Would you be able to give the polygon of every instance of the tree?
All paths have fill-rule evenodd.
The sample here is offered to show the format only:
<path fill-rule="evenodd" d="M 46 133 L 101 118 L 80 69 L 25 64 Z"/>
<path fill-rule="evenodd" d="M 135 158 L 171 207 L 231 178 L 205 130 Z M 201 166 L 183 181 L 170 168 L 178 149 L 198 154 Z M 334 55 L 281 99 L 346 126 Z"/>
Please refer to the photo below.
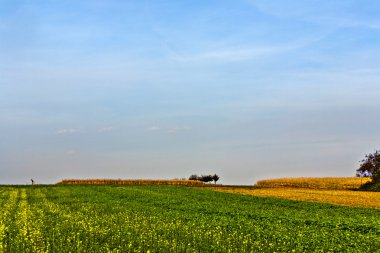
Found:
<path fill-rule="evenodd" d="M 189 177 L 189 180 L 197 180 L 208 183 L 209 182 L 214 181 L 215 183 L 215 185 L 218 180 L 219 180 L 219 176 L 215 174 L 213 175 L 203 175 L 199 176 L 195 174 L 194 174 Z"/>
<path fill-rule="evenodd" d="M 379 182 L 380 182 L 380 150 L 377 150 L 373 153 L 371 153 L 365 156 L 365 159 L 362 160 L 359 169 L 357 170 L 357 174 L 358 176 L 362 176 L 366 174 L 371 176 L 374 183 Z"/>
<path fill-rule="evenodd" d="M 200 181 L 208 183 L 209 182 L 213 181 L 212 175 L 202 175 L 199 179 Z"/>
<path fill-rule="evenodd" d="M 212 176 L 212 180 L 214 181 L 215 185 L 216 183 L 219 179 L 220 177 L 216 174 L 215 174 Z"/>

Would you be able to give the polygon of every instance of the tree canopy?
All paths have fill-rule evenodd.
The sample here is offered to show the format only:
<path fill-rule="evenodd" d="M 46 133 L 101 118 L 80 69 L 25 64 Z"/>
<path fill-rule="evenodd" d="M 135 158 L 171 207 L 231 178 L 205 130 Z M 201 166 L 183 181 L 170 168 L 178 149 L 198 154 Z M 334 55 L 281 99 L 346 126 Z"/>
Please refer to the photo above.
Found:
<path fill-rule="evenodd" d="M 189 180 L 198 180 L 204 182 L 209 182 L 214 181 L 215 185 L 216 183 L 219 179 L 220 178 L 217 174 L 211 175 L 203 175 L 199 176 L 195 174 L 194 174 L 189 177 Z"/>
<path fill-rule="evenodd" d="M 364 159 L 360 161 L 361 163 L 359 169 L 357 169 L 357 176 L 367 176 L 365 175 L 372 177 L 374 183 L 375 182 L 380 182 L 380 150 L 377 150 L 373 153 L 367 154 Z"/>

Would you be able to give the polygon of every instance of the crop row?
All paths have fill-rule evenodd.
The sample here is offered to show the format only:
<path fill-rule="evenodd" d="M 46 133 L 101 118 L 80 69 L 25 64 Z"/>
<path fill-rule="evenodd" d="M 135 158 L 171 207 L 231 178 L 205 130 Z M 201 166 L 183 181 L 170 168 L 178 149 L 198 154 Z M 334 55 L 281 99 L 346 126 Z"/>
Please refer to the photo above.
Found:
<path fill-rule="evenodd" d="M 0 243 L 2 252 L 276 252 L 376 252 L 380 246 L 380 229 L 379 224 L 380 212 L 376 210 L 348 208 L 238 195 L 185 187 L 159 186 L 39 186 L 35 187 L 0 187 L 0 199 L 3 209 L 0 215 Z"/>

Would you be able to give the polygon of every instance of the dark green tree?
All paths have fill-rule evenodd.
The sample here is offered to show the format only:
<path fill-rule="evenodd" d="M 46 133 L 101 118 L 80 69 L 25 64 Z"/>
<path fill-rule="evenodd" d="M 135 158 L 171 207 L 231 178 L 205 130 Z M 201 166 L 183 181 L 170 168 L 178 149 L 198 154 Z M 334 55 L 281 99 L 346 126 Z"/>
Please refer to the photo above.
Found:
<path fill-rule="evenodd" d="M 216 174 L 215 174 L 212 176 L 212 180 L 214 181 L 215 185 L 216 183 L 219 179 L 220 177 Z"/>
<path fill-rule="evenodd" d="M 377 150 L 373 153 L 371 153 L 365 156 L 365 159 L 362 160 L 359 169 L 357 169 L 357 176 L 361 176 L 367 174 L 371 175 L 372 179 L 374 183 L 380 182 L 380 150 Z"/>
<path fill-rule="evenodd" d="M 215 174 L 213 175 L 203 175 L 199 176 L 196 174 L 194 174 L 189 177 L 189 180 L 197 180 L 208 183 L 209 182 L 214 181 L 215 183 L 215 185 L 218 180 L 219 180 L 219 176 Z"/>
<path fill-rule="evenodd" d="M 213 181 L 213 179 L 212 175 L 202 175 L 199 180 L 203 182 L 207 182 L 206 183 Z"/>

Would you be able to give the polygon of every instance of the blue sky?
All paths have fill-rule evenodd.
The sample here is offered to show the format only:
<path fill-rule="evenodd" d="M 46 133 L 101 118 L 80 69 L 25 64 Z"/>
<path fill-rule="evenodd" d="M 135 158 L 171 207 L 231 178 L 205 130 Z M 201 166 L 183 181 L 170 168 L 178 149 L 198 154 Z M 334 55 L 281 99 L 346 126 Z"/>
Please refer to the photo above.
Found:
<path fill-rule="evenodd" d="M 380 148 L 380 16 L 380 4 L 375 1 L 301 1 L 279 0 L 265 1 L 253 0 L 215 1 L 130 1 L 103 0 L 63 1 L 0 1 L 0 183 L 28 183 L 31 177 L 40 183 L 53 183 L 65 178 L 182 178 L 195 174 L 217 173 L 224 184 L 252 184 L 262 178 L 313 176 L 353 176 L 360 160 L 368 153 Z"/>

